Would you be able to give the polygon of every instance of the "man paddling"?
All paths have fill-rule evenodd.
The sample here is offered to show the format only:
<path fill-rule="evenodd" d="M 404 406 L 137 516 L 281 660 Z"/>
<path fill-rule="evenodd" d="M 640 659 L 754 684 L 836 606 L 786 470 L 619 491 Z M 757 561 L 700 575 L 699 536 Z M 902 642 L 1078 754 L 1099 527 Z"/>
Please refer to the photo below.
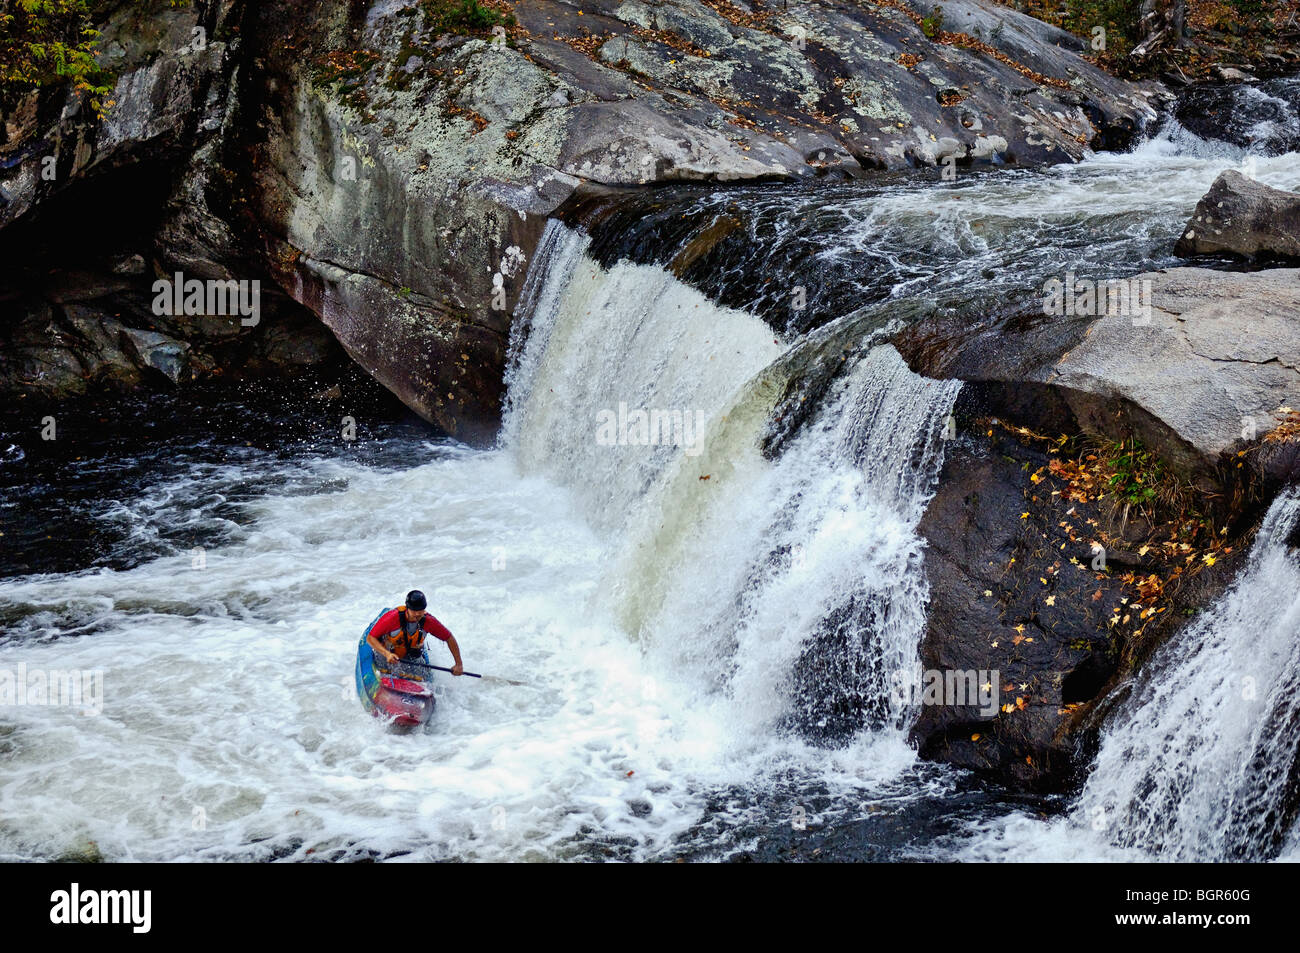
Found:
<path fill-rule="evenodd" d="M 458 644 L 452 633 L 427 611 L 427 599 L 420 590 L 413 590 L 407 594 L 405 604 L 382 615 L 371 628 L 366 640 L 374 652 L 390 666 L 409 656 L 418 660 L 426 635 L 431 635 L 447 643 L 455 663 L 450 672 L 458 677 L 464 670 Z"/>

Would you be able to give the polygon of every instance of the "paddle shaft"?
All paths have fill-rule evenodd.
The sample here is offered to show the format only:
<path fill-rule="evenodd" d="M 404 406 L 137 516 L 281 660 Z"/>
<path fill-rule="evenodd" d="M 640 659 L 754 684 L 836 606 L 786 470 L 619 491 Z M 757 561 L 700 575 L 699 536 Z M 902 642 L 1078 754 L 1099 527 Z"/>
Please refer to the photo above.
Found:
<path fill-rule="evenodd" d="M 482 679 L 486 681 L 499 683 L 523 687 L 529 687 L 527 683 L 490 675 L 486 676 L 477 673 L 467 672 L 462 672 L 463 675 Z M 398 664 L 409 665 L 417 667 L 442 671 L 451 673 L 451 669 L 446 667 L 416 662 L 408 662 L 404 660 L 400 660 Z"/>
<path fill-rule="evenodd" d="M 451 673 L 453 669 L 446 667 L 416 662 L 411 662 L 404 660 L 399 660 L 399 664 L 437 670 Z M 463 671 L 461 675 L 477 678 L 484 678 L 481 674 Z"/>

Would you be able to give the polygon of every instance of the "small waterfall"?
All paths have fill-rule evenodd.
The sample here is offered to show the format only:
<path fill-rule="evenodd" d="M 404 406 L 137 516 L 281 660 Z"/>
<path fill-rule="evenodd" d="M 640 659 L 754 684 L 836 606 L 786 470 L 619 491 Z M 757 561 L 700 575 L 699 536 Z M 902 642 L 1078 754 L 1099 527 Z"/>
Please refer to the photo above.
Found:
<path fill-rule="evenodd" d="M 672 463 L 684 454 L 697 455 L 707 431 L 717 426 L 729 402 L 746 382 L 785 349 L 759 319 L 740 311 L 722 308 L 658 267 L 621 262 L 607 270 L 586 256 L 589 238 L 557 222 L 550 222 L 522 293 L 529 309 L 514 330 L 502 445 L 512 448 L 527 471 L 545 474 L 570 487 L 583 499 L 589 522 L 608 531 L 623 526 Z"/>
<path fill-rule="evenodd" d="M 820 741 L 837 742 L 866 726 L 902 731 L 912 714 L 889 690 L 897 676 L 915 672 L 927 594 L 915 527 L 932 493 L 942 459 L 942 431 L 961 385 L 918 378 L 889 345 L 864 348 L 849 358 L 819 405 L 774 461 L 763 456 L 761 439 L 800 362 L 788 356 L 815 344 L 803 339 L 788 349 L 765 323 L 748 313 L 718 306 L 659 267 L 619 261 L 606 269 L 588 257 L 589 238 L 552 222 L 526 282 L 527 305 L 516 328 L 503 441 L 526 471 L 544 473 L 572 488 L 591 523 L 610 538 L 610 564 L 592 600 L 611 613 L 666 676 L 684 684 L 738 734 L 787 727 Z M 656 409 L 696 420 L 690 441 L 625 439 L 631 413 Z M 600 437 L 601 418 L 614 423 L 615 440 Z M 819 358 L 840 361 L 840 351 Z"/>
<path fill-rule="evenodd" d="M 1246 565 L 1229 592 L 1154 655 L 1133 694 L 1105 731 L 1094 769 L 1076 808 L 1075 818 L 1103 832 L 1116 846 L 1136 848 L 1170 860 L 1260 860 L 1275 857 L 1286 845 L 1300 802 L 1297 754 L 1300 749 L 1300 560 L 1288 542 L 1300 521 L 1300 491 L 1281 494 L 1269 510 Z"/>
<path fill-rule="evenodd" d="M 739 462 L 728 479 L 690 502 L 682 525 L 655 532 L 638 547 L 630 578 L 642 581 L 663 579 L 639 624 L 650 650 L 675 659 L 678 668 L 697 671 L 732 704 L 731 716 L 756 731 L 777 724 L 824 743 L 841 743 L 864 726 L 900 731 L 915 715 L 890 687 L 916 674 L 928 592 L 922 570 L 922 545 L 914 530 L 933 489 L 942 460 L 942 426 L 959 389 L 958 383 L 927 381 L 911 373 L 890 345 L 873 348 L 845 373 L 810 421 L 774 463 L 761 459 L 752 430 L 748 448 L 725 440 L 717 456 Z M 688 646 L 677 635 L 684 631 L 692 633 Z"/>
<path fill-rule="evenodd" d="M 1239 83 L 1194 87 L 1186 92 L 1175 110 L 1176 118 L 1201 138 L 1230 143 L 1258 156 L 1276 156 L 1300 150 L 1300 77 L 1281 77 L 1252 83 Z"/>

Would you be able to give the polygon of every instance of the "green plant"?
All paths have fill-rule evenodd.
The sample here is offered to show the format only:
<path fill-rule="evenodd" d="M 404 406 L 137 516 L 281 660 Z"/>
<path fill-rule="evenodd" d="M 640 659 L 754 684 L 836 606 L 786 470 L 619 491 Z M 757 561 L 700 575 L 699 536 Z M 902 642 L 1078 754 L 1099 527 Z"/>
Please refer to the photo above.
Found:
<path fill-rule="evenodd" d="M 935 6 L 927 17 L 922 18 L 920 24 L 922 31 L 927 38 L 933 39 L 937 37 L 942 30 L 942 26 L 944 17 L 941 6 Z"/>
<path fill-rule="evenodd" d="M 504 14 L 475 0 L 421 0 L 428 27 L 439 34 L 465 34 L 490 32 L 494 26 L 514 26 L 516 21 L 512 14 Z"/>
<path fill-rule="evenodd" d="M 1140 29 L 1141 5 L 1133 0 L 1069 0 L 1062 23 L 1064 28 L 1081 36 L 1088 37 L 1097 26 L 1105 28 L 1107 40 L 1107 51 L 1112 54 L 1126 55 L 1139 40 Z"/>
<path fill-rule="evenodd" d="M 113 76 L 95 61 L 94 48 L 100 34 L 93 26 L 91 5 L 85 0 L 19 0 L 0 9 L 0 97 L 8 106 L 10 97 L 40 87 L 70 82 L 77 91 L 88 94 L 92 108 L 101 116 L 111 104 L 106 98 L 113 88 Z"/>
<path fill-rule="evenodd" d="M 1121 501 L 1134 505 L 1150 504 L 1157 497 L 1158 487 L 1166 480 L 1163 463 L 1149 451 L 1145 450 L 1135 437 L 1113 444 L 1110 449 L 1112 454 L 1110 462 L 1114 472 L 1107 483 Z"/>

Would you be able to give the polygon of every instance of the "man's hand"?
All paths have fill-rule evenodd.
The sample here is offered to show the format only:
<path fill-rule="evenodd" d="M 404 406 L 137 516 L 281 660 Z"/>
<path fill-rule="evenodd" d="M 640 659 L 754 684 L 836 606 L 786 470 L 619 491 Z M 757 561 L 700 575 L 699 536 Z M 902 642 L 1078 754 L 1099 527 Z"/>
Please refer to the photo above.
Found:
<path fill-rule="evenodd" d="M 457 661 L 453 666 L 451 670 L 451 674 L 455 676 L 459 676 L 463 674 L 463 666 L 461 662 Z"/>
<path fill-rule="evenodd" d="M 386 659 L 386 663 L 390 666 L 396 665 L 400 660 L 396 653 L 387 650 L 385 654 Z"/>

